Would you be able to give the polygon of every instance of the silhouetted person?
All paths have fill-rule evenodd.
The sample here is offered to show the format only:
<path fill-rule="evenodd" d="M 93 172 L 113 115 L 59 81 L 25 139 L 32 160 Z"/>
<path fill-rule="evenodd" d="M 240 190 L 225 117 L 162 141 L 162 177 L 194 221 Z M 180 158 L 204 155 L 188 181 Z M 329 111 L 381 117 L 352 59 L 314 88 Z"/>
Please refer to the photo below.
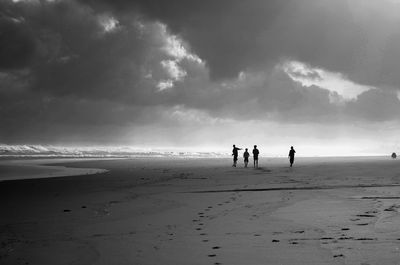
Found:
<path fill-rule="evenodd" d="M 398 158 L 397 157 L 396 153 L 392 153 L 391 157 L 394 159 Z"/>
<path fill-rule="evenodd" d="M 288 157 L 290 160 L 290 166 L 291 168 L 294 162 L 294 159 L 296 151 L 292 148 L 294 147 L 292 145 L 291 148 L 289 152 Z"/>
<path fill-rule="evenodd" d="M 258 168 L 258 162 L 259 150 L 257 149 L 257 145 L 254 145 L 254 148 L 252 152 L 253 153 L 254 165 L 255 168 Z"/>
<path fill-rule="evenodd" d="M 238 150 L 242 150 L 241 148 L 237 148 L 234 144 L 233 147 L 232 153 L 233 159 L 233 165 L 231 166 L 236 167 L 237 162 L 238 158 Z"/>
<path fill-rule="evenodd" d="M 248 148 L 246 148 L 244 154 L 243 153 L 244 161 L 244 166 L 247 168 L 249 160 L 249 157 L 250 155 L 248 151 Z"/>

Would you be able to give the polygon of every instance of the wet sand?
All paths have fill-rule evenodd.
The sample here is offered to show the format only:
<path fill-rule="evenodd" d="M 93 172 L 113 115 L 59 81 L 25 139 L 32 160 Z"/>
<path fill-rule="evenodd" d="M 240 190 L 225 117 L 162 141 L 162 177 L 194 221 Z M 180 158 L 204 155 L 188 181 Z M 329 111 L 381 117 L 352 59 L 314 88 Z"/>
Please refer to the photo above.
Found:
<path fill-rule="evenodd" d="M 297 159 L 293 168 L 289 168 L 286 159 L 261 159 L 259 169 L 239 167 L 232 169 L 230 159 L 139 159 L 122 160 L 78 161 L 61 165 L 76 168 L 107 169 L 104 173 L 80 176 L 6 181 L 0 182 L 0 206 L 2 210 L 0 221 L 0 264 L 209 264 L 397 264 L 400 259 L 400 161 L 387 158 L 337 158 Z"/>
<path fill-rule="evenodd" d="M 95 159 L 89 158 L 46 158 L 32 159 L 34 158 L 26 159 L 15 159 L 13 160 L 8 158 L 0 160 L 0 181 L 13 180 L 26 179 L 49 178 L 93 174 L 106 172 L 108 170 L 93 168 L 81 168 L 65 167 L 62 163 L 68 163 L 80 161 L 92 161 Z M 103 161 L 109 159 L 102 159 Z"/>

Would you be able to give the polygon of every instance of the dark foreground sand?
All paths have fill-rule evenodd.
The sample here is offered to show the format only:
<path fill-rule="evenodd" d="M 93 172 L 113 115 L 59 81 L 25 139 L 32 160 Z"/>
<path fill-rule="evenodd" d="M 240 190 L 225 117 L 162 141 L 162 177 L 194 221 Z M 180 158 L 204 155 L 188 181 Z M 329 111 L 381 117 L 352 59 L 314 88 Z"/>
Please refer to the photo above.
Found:
<path fill-rule="evenodd" d="M 387 158 L 349 158 L 343 159 L 321 158 L 317 159 L 298 159 L 294 168 L 288 168 L 286 159 L 264 159 L 260 161 L 261 168 L 231 168 L 229 159 L 142 159 L 75 162 L 67 165 L 73 167 L 110 170 L 100 174 L 54 178 L 18 180 L 0 182 L 0 264 L 36 264 L 40 265 L 75 264 L 163 264 L 258 264 L 351 264 L 370 265 L 400 264 L 400 161 Z"/>

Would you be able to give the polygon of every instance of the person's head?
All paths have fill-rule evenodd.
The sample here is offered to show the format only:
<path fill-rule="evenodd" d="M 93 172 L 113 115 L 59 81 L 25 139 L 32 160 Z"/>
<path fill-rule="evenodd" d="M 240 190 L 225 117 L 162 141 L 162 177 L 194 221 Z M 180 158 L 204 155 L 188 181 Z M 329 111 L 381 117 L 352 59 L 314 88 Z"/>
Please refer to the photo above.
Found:
<path fill-rule="evenodd" d="M 232 146 L 235 147 L 235 145 Z"/>
<path fill-rule="evenodd" d="M 248 151 L 248 148 L 245 148 L 246 151 Z"/>
<path fill-rule="evenodd" d="M 257 145 L 254 145 L 254 148 L 257 148 Z"/>
<path fill-rule="evenodd" d="M 291 149 L 293 149 L 293 146 L 291 146 Z"/>

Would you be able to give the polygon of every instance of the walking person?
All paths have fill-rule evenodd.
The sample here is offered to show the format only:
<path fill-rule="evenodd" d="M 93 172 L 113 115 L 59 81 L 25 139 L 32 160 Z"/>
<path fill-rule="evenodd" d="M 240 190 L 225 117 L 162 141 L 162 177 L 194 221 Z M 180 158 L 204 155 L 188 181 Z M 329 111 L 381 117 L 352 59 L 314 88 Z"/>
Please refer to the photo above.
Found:
<path fill-rule="evenodd" d="M 232 167 L 236 167 L 237 162 L 238 158 L 238 150 L 242 150 L 243 149 L 236 147 L 234 144 L 233 147 L 232 153 L 233 159 L 233 163 Z"/>
<path fill-rule="evenodd" d="M 289 152 L 288 157 L 290 161 L 290 166 L 291 168 L 294 162 L 294 159 L 296 151 L 294 149 L 292 145 L 291 148 Z"/>
<path fill-rule="evenodd" d="M 254 148 L 252 152 L 253 154 L 254 164 L 254 168 L 258 168 L 258 160 L 259 150 L 257 149 L 257 145 L 254 145 Z"/>
<path fill-rule="evenodd" d="M 244 161 L 244 167 L 246 168 L 248 167 L 249 157 L 250 155 L 248 151 L 248 148 L 246 148 L 244 154 L 243 153 Z"/>

